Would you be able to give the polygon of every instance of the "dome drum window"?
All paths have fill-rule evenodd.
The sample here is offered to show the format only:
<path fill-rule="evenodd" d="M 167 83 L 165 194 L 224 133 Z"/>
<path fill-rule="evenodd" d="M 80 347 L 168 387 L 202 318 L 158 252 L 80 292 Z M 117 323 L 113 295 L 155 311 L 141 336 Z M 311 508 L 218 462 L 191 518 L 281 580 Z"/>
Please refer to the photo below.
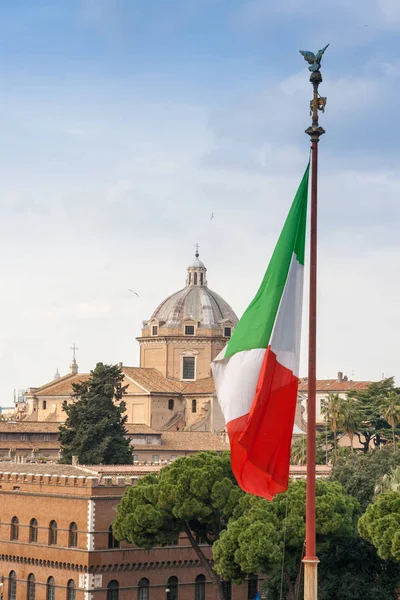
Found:
<path fill-rule="evenodd" d="M 152 328 L 152 334 L 153 336 L 157 336 L 158 334 L 158 327 L 157 325 L 153 325 Z"/>
<path fill-rule="evenodd" d="M 230 339 L 231 335 L 231 327 L 224 327 L 224 335 L 225 337 L 229 337 Z"/>
<path fill-rule="evenodd" d="M 195 357 L 187 356 L 183 357 L 182 366 L 182 379 L 185 380 L 194 380 L 195 378 Z"/>
<path fill-rule="evenodd" d="M 195 329 L 194 325 L 185 325 L 185 335 L 195 336 Z"/>

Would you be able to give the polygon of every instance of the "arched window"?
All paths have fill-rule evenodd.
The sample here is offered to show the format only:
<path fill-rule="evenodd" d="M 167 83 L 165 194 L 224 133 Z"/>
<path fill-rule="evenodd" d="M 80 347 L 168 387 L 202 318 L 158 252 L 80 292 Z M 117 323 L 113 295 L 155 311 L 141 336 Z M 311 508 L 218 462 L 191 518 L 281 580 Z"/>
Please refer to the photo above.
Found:
<path fill-rule="evenodd" d="M 8 596 L 8 600 L 16 600 L 16 594 L 17 588 L 16 575 L 15 571 L 11 570 L 9 574 L 9 583 Z"/>
<path fill-rule="evenodd" d="M 251 574 L 250 574 L 248 578 L 248 600 L 255 600 L 258 590 L 258 579 L 257 575 Z"/>
<path fill-rule="evenodd" d="M 194 285 L 197 285 L 197 282 L 198 276 L 196 272 L 194 274 Z"/>
<path fill-rule="evenodd" d="M 149 600 L 149 581 L 147 578 L 143 578 L 139 581 L 138 585 L 137 600 Z"/>
<path fill-rule="evenodd" d="M 75 600 L 76 594 L 75 588 L 75 584 L 74 580 L 70 579 L 67 584 L 67 599 L 65 600 Z"/>
<path fill-rule="evenodd" d="M 203 273 L 200 273 L 200 284 L 203 285 L 204 278 Z"/>
<path fill-rule="evenodd" d="M 119 548 L 120 545 L 118 540 L 114 537 L 112 527 L 112 525 L 111 524 L 109 528 L 108 543 L 108 548 Z"/>
<path fill-rule="evenodd" d="M 231 600 L 232 591 L 231 588 L 231 581 L 229 580 L 227 581 L 222 581 L 222 587 L 224 598 L 224 600 Z"/>
<path fill-rule="evenodd" d="M 38 524 L 37 520 L 34 518 L 30 520 L 29 531 L 29 542 L 32 543 L 36 543 L 38 538 Z"/>
<path fill-rule="evenodd" d="M 27 600 L 35 600 L 35 578 L 34 574 L 30 573 L 27 579 Z"/>
<path fill-rule="evenodd" d="M 201 574 L 196 577 L 195 582 L 195 600 L 205 600 L 205 579 L 206 581 L 205 575 Z"/>
<path fill-rule="evenodd" d="M 111 580 L 107 586 L 107 600 L 118 600 L 119 594 L 119 582 L 116 580 Z"/>
<path fill-rule="evenodd" d="M 192 413 L 196 413 L 197 411 L 197 401 L 196 399 L 192 399 Z"/>
<path fill-rule="evenodd" d="M 14 516 L 11 521 L 11 526 L 10 539 L 13 540 L 18 540 L 19 534 L 19 521 L 17 517 L 15 516 Z"/>
<path fill-rule="evenodd" d="M 168 402 L 168 408 L 169 410 L 173 410 L 174 408 L 174 399 L 169 399 Z"/>
<path fill-rule="evenodd" d="M 52 520 L 49 525 L 49 545 L 56 545 L 57 543 L 57 525 L 56 521 Z"/>
<path fill-rule="evenodd" d="M 167 600 L 178 600 L 178 578 L 174 576 L 172 576 L 168 579 L 167 586 Z"/>
<path fill-rule="evenodd" d="M 53 577 L 51 575 L 47 580 L 47 589 L 46 596 L 47 600 L 55 600 L 55 581 Z"/>
<path fill-rule="evenodd" d="M 78 543 L 78 528 L 76 523 L 72 522 L 69 527 L 69 547 L 77 547 Z"/>
<path fill-rule="evenodd" d="M 191 275 L 193 274 L 189 273 L 189 286 L 191 283 Z"/>

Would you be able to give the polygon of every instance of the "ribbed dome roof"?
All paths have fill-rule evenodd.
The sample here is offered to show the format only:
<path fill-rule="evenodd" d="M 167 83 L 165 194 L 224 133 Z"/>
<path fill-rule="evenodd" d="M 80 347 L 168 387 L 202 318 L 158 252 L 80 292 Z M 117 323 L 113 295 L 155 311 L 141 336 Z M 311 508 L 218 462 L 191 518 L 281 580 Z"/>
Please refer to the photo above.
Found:
<path fill-rule="evenodd" d="M 165 327 L 172 328 L 183 328 L 184 320 L 190 318 L 199 323 L 201 328 L 218 328 L 220 322 L 226 319 L 237 325 L 238 319 L 230 305 L 220 296 L 207 287 L 206 276 L 206 269 L 203 263 L 199 259 L 197 251 L 194 262 L 188 267 L 188 275 L 186 287 L 170 296 L 161 303 L 152 315 L 151 319 L 157 319 L 165 323 Z"/>

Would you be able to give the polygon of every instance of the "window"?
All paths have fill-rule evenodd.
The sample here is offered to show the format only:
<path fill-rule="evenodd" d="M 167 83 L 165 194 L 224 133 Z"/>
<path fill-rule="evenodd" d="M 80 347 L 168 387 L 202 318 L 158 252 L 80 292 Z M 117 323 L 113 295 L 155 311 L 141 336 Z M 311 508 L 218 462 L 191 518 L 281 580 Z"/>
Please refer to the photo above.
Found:
<path fill-rule="evenodd" d="M 15 571 L 10 571 L 9 576 L 8 600 L 16 600 L 16 593 L 17 589 L 16 575 Z"/>
<path fill-rule="evenodd" d="M 47 401 L 45 400 L 43 400 L 42 405 L 42 409 L 45 410 L 47 406 Z"/>
<path fill-rule="evenodd" d="M 46 599 L 49 600 L 55 600 L 55 581 L 53 577 L 49 577 L 47 581 L 47 588 Z"/>
<path fill-rule="evenodd" d="M 224 600 L 231 600 L 231 582 L 230 580 L 228 581 L 222 581 L 222 586 L 224 598 Z"/>
<path fill-rule="evenodd" d="M 111 524 L 109 528 L 108 543 L 108 548 L 119 548 L 120 545 L 118 540 L 114 537 L 112 529 L 112 525 Z"/>
<path fill-rule="evenodd" d="M 192 274 L 190 273 L 189 273 L 189 285 L 191 284 L 191 280 L 192 276 L 191 278 Z"/>
<path fill-rule="evenodd" d="M 31 519 L 29 527 L 29 542 L 32 543 L 36 543 L 38 538 L 38 523 L 36 519 Z"/>
<path fill-rule="evenodd" d="M 69 547 L 77 547 L 78 543 L 78 528 L 76 523 L 72 522 L 69 527 L 69 542 L 68 540 Z"/>
<path fill-rule="evenodd" d="M 57 525 L 56 521 L 52 520 L 50 523 L 49 528 L 49 545 L 56 545 L 57 543 Z"/>
<path fill-rule="evenodd" d="M 153 455 L 152 458 L 152 462 L 155 463 L 159 463 L 159 456 L 157 455 Z"/>
<path fill-rule="evenodd" d="M 194 285 L 197 285 L 197 280 L 198 276 L 197 273 L 194 273 Z"/>
<path fill-rule="evenodd" d="M 27 582 L 27 600 L 35 600 L 35 577 L 32 573 L 28 575 Z"/>
<path fill-rule="evenodd" d="M 147 578 L 143 578 L 138 582 L 137 600 L 149 600 L 149 581 Z"/>
<path fill-rule="evenodd" d="M 153 336 L 157 336 L 158 334 L 158 326 L 152 326 L 152 334 Z"/>
<path fill-rule="evenodd" d="M 44 434 L 44 441 L 50 441 L 50 434 Z"/>
<path fill-rule="evenodd" d="M 177 455 L 171 455 L 171 460 L 176 460 L 177 459 Z"/>
<path fill-rule="evenodd" d="M 75 588 L 75 583 L 72 579 L 68 581 L 67 586 L 67 600 L 75 600 L 76 593 Z"/>
<path fill-rule="evenodd" d="M 186 325 L 185 328 L 185 335 L 193 335 L 195 334 L 195 330 L 194 326 L 190 325 Z"/>
<path fill-rule="evenodd" d="M 195 357 L 183 357 L 183 368 L 182 379 L 185 380 L 194 380 L 195 376 Z"/>
<path fill-rule="evenodd" d="M 194 600 L 205 600 L 205 577 L 202 573 L 196 577 L 195 582 L 195 591 Z"/>
<path fill-rule="evenodd" d="M 227 337 L 231 337 L 231 327 L 225 327 L 224 330 L 224 336 Z"/>
<path fill-rule="evenodd" d="M 28 439 L 28 435 L 26 434 L 21 434 L 20 438 L 22 442 L 23 441 L 27 441 Z"/>
<path fill-rule="evenodd" d="M 133 461 L 134 463 L 138 463 L 139 462 L 138 455 L 134 454 L 133 455 Z"/>
<path fill-rule="evenodd" d="M 111 580 L 107 586 L 107 600 L 118 600 L 119 594 L 119 585 L 118 581 L 114 580 Z"/>
<path fill-rule="evenodd" d="M 197 411 L 197 401 L 198 400 L 194 399 L 192 401 L 192 413 L 196 413 Z"/>
<path fill-rule="evenodd" d="M 258 579 L 257 575 L 250 574 L 248 578 L 248 600 L 255 600 L 258 590 Z"/>
<path fill-rule="evenodd" d="M 174 408 L 174 399 L 169 399 L 168 402 L 168 408 L 169 410 L 173 410 Z"/>
<path fill-rule="evenodd" d="M 200 284 L 203 285 L 204 277 L 203 273 L 200 273 Z"/>
<path fill-rule="evenodd" d="M 15 516 L 14 516 L 11 521 L 11 532 L 10 539 L 13 540 L 18 540 L 19 534 L 19 521 L 17 517 Z"/>
<path fill-rule="evenodd" d="M 178 600 L 178 578 L 174 576 L 172 576 L 168 579 L 167 586 L 167 593 L 166 600 Z"/>

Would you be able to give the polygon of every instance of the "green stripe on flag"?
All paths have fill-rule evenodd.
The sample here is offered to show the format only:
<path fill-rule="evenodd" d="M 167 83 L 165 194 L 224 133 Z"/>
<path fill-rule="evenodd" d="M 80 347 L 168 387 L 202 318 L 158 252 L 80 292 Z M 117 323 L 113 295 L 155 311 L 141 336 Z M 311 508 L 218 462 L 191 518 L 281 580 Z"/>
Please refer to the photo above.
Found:
<path fill-rule="evenodd" d="M 300 264 L 304 265 L 306 220 L 307 220 L 307 206 L 309 171 L 309 164 L 308 164 L 279 238 L 263 280 L 257 293 L 240 320 L 233 333 L 232 337 L 227 346 L 225 357 L 227 358 L 241 351 L 268 347 L 274 323 L 286 282 L 291 261 L 294 252 Z"/>

